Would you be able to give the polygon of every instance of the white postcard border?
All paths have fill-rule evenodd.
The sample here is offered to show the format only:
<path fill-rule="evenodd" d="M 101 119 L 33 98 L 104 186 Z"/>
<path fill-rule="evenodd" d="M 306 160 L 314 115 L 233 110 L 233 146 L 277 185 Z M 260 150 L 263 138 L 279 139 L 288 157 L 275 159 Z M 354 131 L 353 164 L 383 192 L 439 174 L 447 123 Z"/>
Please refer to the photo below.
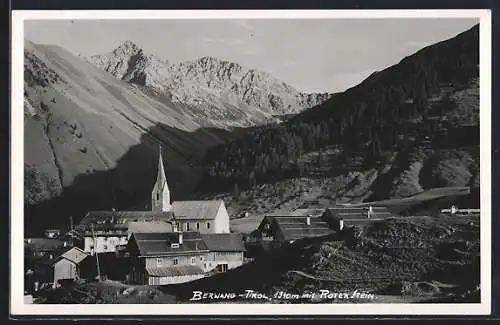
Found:
<path fill-rule="evenodd" d="M 11 223 L 10 280 L 10 308 L 12 315 L 64 315 L 68 316 L 89 315 L 239 315 L 447 315 L 483 315 L 491 313 L 491 114 L 491 10 L 461 10 L 177 10 L 173 11 L 163 10 L 45 10 L 41 11 L 19 10 L 12 11 L 11 76 L 11 204 L 10 219 Z M 477 304 L 277 304 L 201 304 L 127 305 L 38 305 L 24 304 L 23 291 L 23 253 L 24 220 L 23 187 L 24 142 L 23 125 L 23 70 L 24 20 L 59 19 L 247 19 L 327 19 L 329 18 L 367 19 L 372 18 L 390 19 L 399 18 L 478 18 L 480 22 L 480 174 L 481 222 L 480 245 L 481 261 L 481 303 Z"/>

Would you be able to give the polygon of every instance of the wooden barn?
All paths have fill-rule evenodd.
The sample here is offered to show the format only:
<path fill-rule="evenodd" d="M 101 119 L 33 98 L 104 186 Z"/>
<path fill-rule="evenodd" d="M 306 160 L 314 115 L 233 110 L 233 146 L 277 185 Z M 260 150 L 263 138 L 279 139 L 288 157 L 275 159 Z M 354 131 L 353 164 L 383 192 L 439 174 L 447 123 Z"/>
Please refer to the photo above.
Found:
<path fill-rule="evenodd" d="M 309 216 L 297 216 L 287 215 L 285 216 L 266 216 L 262 221 L 257 230 L 262 241 L 271 241 L 272 243 L 271 247 L 277 248 L 303 238 L 310 238 L 319 237 L 331 234 L 334 232 L 325 221 L 324 221 L 319 217 Z"/>
<path fill-rule="evenodd" d="M 56 287 L 60 285 L 62 281 L 69 280 L 71 281 L 79 279 L 81 275 L 80 268 L 81 265 L 89 255 L 81 249 L 77 247 L 70 248 L 55 259 L 52 265 L 53 267 L 53 286 Z"/>

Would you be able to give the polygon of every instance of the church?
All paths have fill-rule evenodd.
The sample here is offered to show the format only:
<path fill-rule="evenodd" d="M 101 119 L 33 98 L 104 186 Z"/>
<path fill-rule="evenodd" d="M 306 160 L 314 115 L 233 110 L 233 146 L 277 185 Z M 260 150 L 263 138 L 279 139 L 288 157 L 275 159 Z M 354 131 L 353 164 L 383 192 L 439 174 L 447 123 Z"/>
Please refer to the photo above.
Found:
<path fill-rule="evenodd" d="M 137 227 L 131 228 L 131 224 L 145 223 L 140 232 L 172 232 L 176 231 L 197 232 L 201 234 L 229 234 L 229 216 L 223 200 L 176 201 L 172 202 L 160 148 L 156 181 L 153 187 L 151 195 L 151 211 L 91 211 L 87 213 L 76 228 L 82 234 L 83 240 L 81 244 L 83 250 L 91 254 L 100 253 L 113 253 L 127 245 L 128 240 Z"/>

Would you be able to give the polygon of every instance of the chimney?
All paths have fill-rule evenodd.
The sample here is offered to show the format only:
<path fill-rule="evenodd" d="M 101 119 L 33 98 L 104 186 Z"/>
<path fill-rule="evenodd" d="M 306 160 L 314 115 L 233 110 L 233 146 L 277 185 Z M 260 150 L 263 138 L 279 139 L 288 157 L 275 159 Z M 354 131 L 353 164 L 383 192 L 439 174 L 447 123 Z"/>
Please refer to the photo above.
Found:
<path fill-rule="evenodd" d="M 311 215 L 307 215 L 306 219 L 306 223 L 309 227 L 311 224 Z"/>
<path fill-rule="evenodd" d="M 180 232 L 178 234 L 178 239 L 179 245 L 182 245 L 183 243 L 183 234 L 184 233 Z"/>

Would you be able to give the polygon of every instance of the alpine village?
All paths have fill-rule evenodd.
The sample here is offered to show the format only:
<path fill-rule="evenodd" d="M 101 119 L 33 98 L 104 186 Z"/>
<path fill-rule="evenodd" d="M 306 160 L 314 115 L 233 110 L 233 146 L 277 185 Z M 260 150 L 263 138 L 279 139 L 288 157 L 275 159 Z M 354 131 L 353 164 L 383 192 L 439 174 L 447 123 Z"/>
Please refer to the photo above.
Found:
<path fill-rule="evenodd" d="M 327 292 L 361 292 L 373 298 L 353 297 L 350 302 L 362 303 L 455 302 L 477 302 L 479 298 L 479 140 L 478 25 L 459 35 L 423 49 L 339 94 L 302 94 L 289 87 L 273 96 L 265 92 L 266 104 L 275 109 L 261 120 L 257 113 L 249 120 L 239 110 L 251 111 L 260 97 L 245 101 L 231 92 L 235 102 L 220 104 L 207 93 L 207 87 L 228 92 L 231 73 L 259 73 L 213 57 L 175 65 L 157 60 L 129 41 L 111 53 L 87 58 L 75 56 L 59 47 L 25 42 L 25 188 L 24 291 L 26 303 L 193 303 L 193 292 L 233 293 L 232 302 L 285 303 L 319 303 L 341 301 Z M 170 73 L 163 79 L 187 80 L 197 73 L 189 87 L 195 87 L 206 73 L 218 76 L 197 90 L 171 86 L 169 98 L 158 86 L 152 68 Z M 252 92 L 276 90 L 284 84 L 263 73 L 244 84 Z M 290 113 L 285 107 L 292 99 L 303 106 Z M 129 63 L 121 72 L 110 68 L 117 61 Z M 143 74 L 143 79 L 122 75 L 135 69 Z M 221 300 L 199 299 L 200 303 L 217 303 Z M 206 101 L 197 106 L 196 96 Z"/>

